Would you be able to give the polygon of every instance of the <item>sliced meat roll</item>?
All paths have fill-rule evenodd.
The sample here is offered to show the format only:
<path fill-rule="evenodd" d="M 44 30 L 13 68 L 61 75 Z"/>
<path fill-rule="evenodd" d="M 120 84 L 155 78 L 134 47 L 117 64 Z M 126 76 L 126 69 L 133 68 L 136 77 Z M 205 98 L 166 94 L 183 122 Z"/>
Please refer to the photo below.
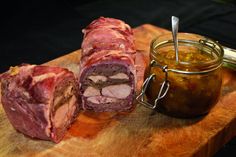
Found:
<path fill-rule="evenodd" d="M 83 65 L 80 77 L 80 84 L 79 82 L 80 89 L 80 93 L 82 97 L 82 103 L 84 109 L 92 110 L 100 112 L 107 111 L 125 111 L 130 110 L 133 106 L 133 101 L 135 93 L 135 74 L 134 63 L 132 57 L 119 51 L 109 50 L 111 51 L 104 51 L 95 53 L 98 54 L 102 54 L 100 58 L 95 56 L 88 59 Z"/>
<path fill-rule="evenodd" d="M 25 65 L 12 68 L 1 76 L 1 100 L 5 111 L 9 120 L 15 129 L 30 137 L 58 142 L 62 139 L 66 131 L 71 124 L 73 122 L 79 111 L 78 98 L 78 91 L 77 82 L 73 73 L 65 69 L 57 67 L 40 66 L 32 65 Z"/>
<path fill-rule="evenodd" d="M 96 111 L 100 112 L 107 111 L 127 111 L 133 108 L 133 102 L 135 95 L 136 74 L 135 63 L 136 50 L 135 49 L 133 33 L 130 27 L 122 21 L 117 19 L 101 17 L 90 24 L 87 28 L 83 30 L 84 34 L 84 39 L 82 45 L 82 59 L 80 64 L 81 68 L 80 75 L 79 88 L 82 99 L 82 105 L 84 109 Z"/>

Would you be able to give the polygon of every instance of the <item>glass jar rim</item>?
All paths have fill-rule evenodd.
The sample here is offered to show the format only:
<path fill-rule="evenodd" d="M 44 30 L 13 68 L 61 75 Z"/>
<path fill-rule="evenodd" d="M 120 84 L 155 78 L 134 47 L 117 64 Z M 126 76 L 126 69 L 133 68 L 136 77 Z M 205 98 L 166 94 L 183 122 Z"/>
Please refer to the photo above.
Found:
<path fill-rule="evenodd" d="M 214 59 L 209 61 L 193 63 L 189 62 L 182 62 L 182 61 L 178 63 L 179 65 L 189 67 L 189 66 L 194 67 L 204 67 L 204 69 L 214 69 L 220 67 L 223 61 L 224 51 L 221 45 L 217 42 L 211 39 L 197 34 L 191 33 L 178 33 L 178 35 L 180 38 L 178 39 L 179 43 L 179 45 L 183 44 L 190 45 L 197 48 L 205 46 L 206 47 L 209 49 L 211 49 L 215 53 L 217 57 Z M 159 54 L 157 54 L 159 53 L 155 50 L 158 46 L 159 48 L 171 45 L 173 45 L 172 33 L 168 33 L 159 36 L 152 40 L 151 45 L 151 51 L 150 55 L 156 60 L 157 60 L 157 56 L 163 60 L 167 61 L 170 63 L 176 63 L 176 61 L 175 60 L 166 58 Z M 161 42 L 157 43 L 159 39 L 164 37 L 166 36 L 167 37 L 168 35 L 169 39 L 166 39 Z M 187 36 L 192 38 L 196 38 L 195 40 L 188 38 L 186 38 Z M 184 34 L 186 37 L 183 39 Z"/>

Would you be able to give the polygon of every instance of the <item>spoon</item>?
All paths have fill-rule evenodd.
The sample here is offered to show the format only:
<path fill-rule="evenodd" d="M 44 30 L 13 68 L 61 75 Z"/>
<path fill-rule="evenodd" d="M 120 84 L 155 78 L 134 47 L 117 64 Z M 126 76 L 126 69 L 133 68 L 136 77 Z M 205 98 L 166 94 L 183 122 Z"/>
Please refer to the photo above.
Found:
<path fill-rule="evenodd" d="M 178 38 L 177 38 L 179 23 L 179 18 L 174 16 L 173 15 L 171 19 L 172 27 L 172 33 L 174 45 L 175 51 L 176 64 L 177 63 L 179 62 L 178 53 Z"/>

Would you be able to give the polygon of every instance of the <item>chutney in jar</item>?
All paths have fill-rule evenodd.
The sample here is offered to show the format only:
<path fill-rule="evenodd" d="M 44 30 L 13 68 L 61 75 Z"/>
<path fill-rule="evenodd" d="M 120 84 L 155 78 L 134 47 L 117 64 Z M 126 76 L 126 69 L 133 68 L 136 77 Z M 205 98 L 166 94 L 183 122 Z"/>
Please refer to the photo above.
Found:
<path fill-rule="evenodd" d="M 157 110 L 166 114 L 177 117 L 194 117 L 206 114 L 218 101 L 221 93 L 222 79 L 221 64 L 222 66 L 223 50 L 219 44 L 209 39 L 196 35 L 196 39 L 192 37 L 194 34 L 184 34 L 182 37 L 180 32 L 179 39 L 178 56 L 179 60 L 177 63 L 175 56 L 175 52 L 172 40 L 164 40 L 161 41 L 157 39 L 153 40 L 151 47 L 150 59 L 162 66 L 167 66 L 168 79 L 162 69 L 156 66 L 150 66 L 150 68 L 147 75 L 155 74 L 155 78 L 150 83 L 147 89 L 146 94 L 149 103 L 154 104 L 158 96 L 162 84 L 166 78 L 169 84 L 169 88 L 165 96 L 157 101 Z M 170 39 L 171 39 L 171 35 L 169 35 Z M 191 38 L 187 37 L 191 35 Z M 201 42 L 206 41 L 208 42 Z"/>

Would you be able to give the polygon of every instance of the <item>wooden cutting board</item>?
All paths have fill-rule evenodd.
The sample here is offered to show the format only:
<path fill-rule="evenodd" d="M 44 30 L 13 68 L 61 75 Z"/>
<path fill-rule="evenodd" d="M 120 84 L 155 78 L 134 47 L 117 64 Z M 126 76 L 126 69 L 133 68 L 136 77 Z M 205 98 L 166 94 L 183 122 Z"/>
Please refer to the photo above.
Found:
<path fill-rule="evenodd" d="M 189 156 L 204 157 L 213 156 L 223 145 L 236 135 L 236 73 L 228 70 L 224 70 L 224 76 L 222 96 L 218 103 L 207 116 L 196 119 L 178 119 L 166 116 L 162 114 L 154 112 L 142 106 L 138 105 L 134 111 L 130 114 L 100 113 L 90 113 L 86 112 L 81 114 L 69 130 L 63 141 L 58 144 L 46 141 L 38 140 L 33 140 L 15 131 L 9 122 L 1 105 L 0 108 L 0 156 L 36 156 L 40 157 L 44 156 L 49 157 L 59 156 L 73 157 L 77 156 L 84 157 L 127 157 L 146 156 L 151 157 L 155 156 L 166 157 L 191 157 Z M 150 41 L 155 37 L 168 31 L 146 24 L 135 29 L 136 46 L 148 52 Z M 66 67 L 77 73 L 77 64 L 80 58 L 80 50 L 79 50 L 46 63 L 48 65 L 59 66 Z"/>

